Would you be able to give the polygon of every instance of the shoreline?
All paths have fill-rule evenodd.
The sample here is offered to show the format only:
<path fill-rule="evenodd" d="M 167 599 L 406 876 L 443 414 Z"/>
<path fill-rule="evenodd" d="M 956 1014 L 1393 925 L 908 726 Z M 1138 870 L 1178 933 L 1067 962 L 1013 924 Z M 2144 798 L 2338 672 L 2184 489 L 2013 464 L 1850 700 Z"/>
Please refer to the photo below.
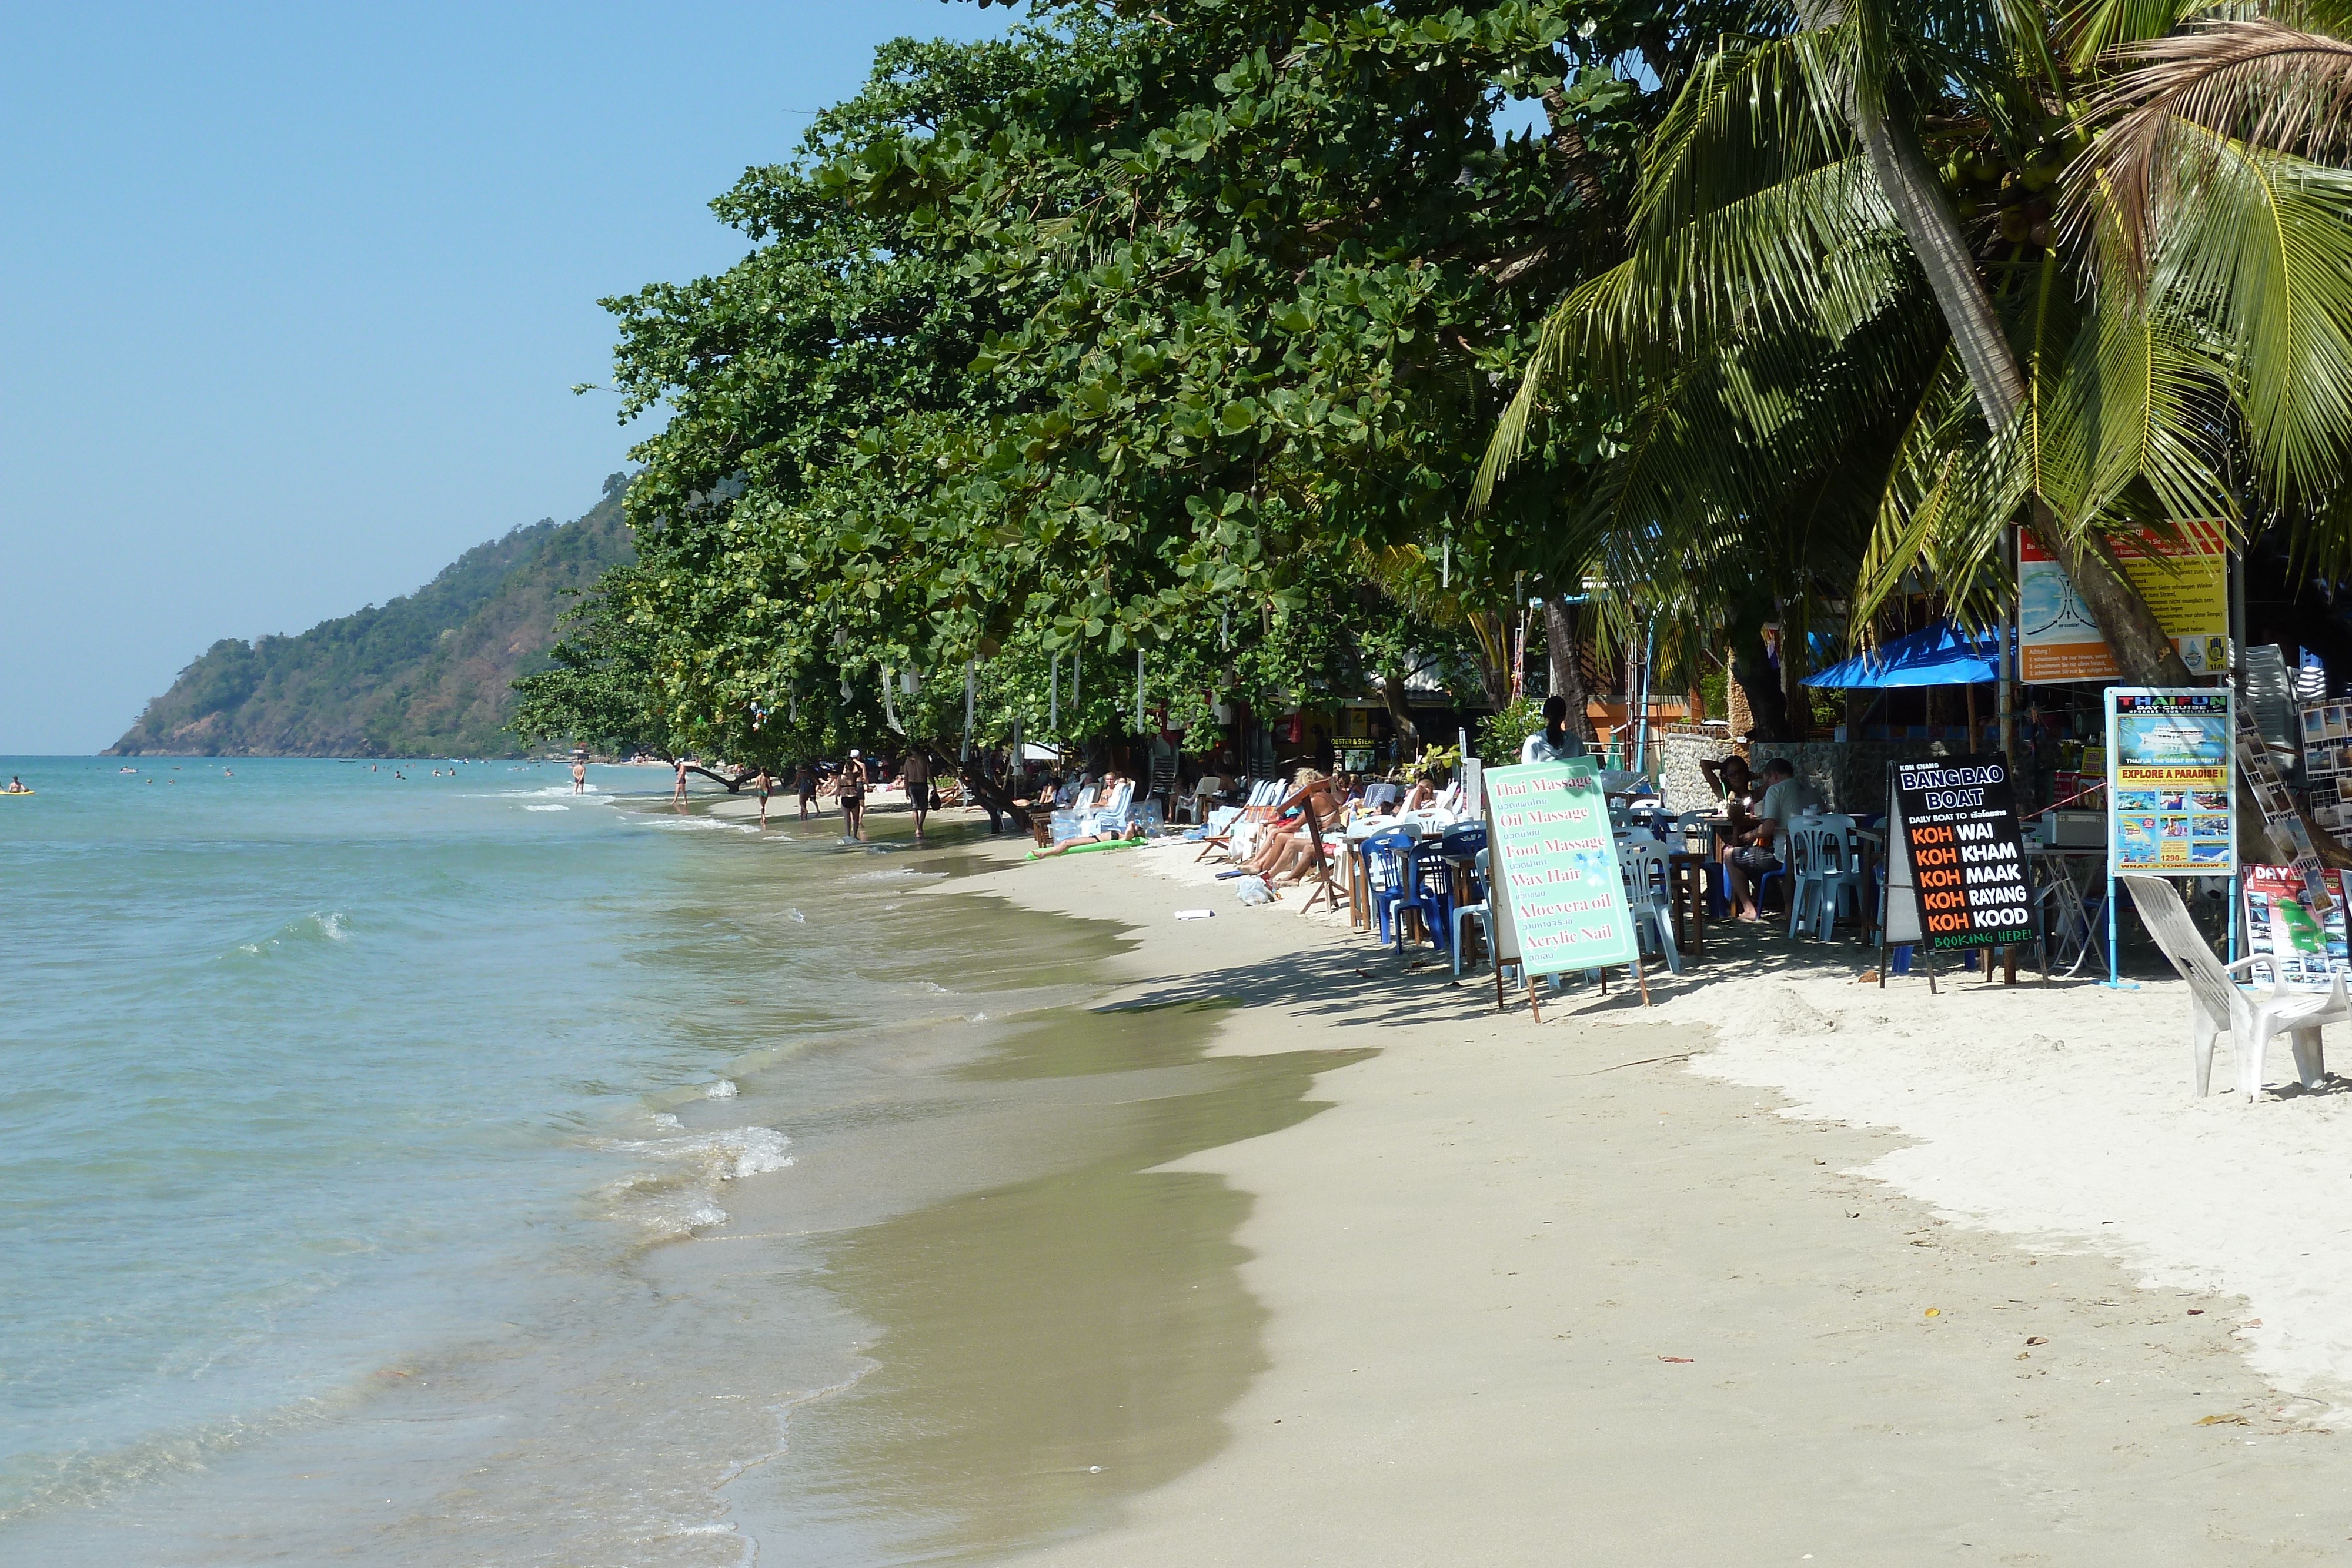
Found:
<path fill-rule="evenodd" d="M 2246 1354 L 2242 1299 L 2195 1277 L 2135 1281 L 2134 1245 L 2005 1228 L 1913 1195 L 1969 1124 L 1907 1136 L 1868 1120 L 1895 1121 L 1872 1050 L 1895 1045 L 1907 991 L 1834 1019 L 1812 991 L 1853 986 L 1850 971 L 1783 978 L 1823 1028 L 1790 1005 L 1744 1040 L 1721 1034 L 1722 1009 L 1765 1004 L 1755 967 L 1731 950 L 1664 988 L 1658 1009 L 1565 998 L 1539 1027 L 1439 967 L 1410 973 L 1334 919 L 1298 919 L 1295 901 L 1253 911 L 1212 892 L 1214 919 L 1175 923 L 1172 909 L 1204 903 L 1180 850 L 1012 863 L 934 891 L 995 893 L 1026 908 L 1119 921 L 1135 946 L 1108 961 L 1121 980 L 1097 1012 L 1189 1004 L 1223 1008 L 1211 1056 L 1344 1045 L 1377 1053 L 1318 1078 L 1308 1095 L 1329 1107 L 1276 1134 L 1181 1157 L 1163 1170 L 1217 1176 L 1249 1197 L 1242 1278 L 1265 1310 L 1268 1365 L 1223 1416 L 1232 1439 L 1202 1465 L 1129 1502 L 1110 1529 L 1006 1556 L 1014 1563 L 1549 1562 L 1565 1537 L 1639 1561 L 2244 1563 L 2251 1555 L 2332 1556 L 2352 1532 L 2345 1455 L 2315 1401 L 2276 1390 Z M 2143 1031 L 2183 1005 L 2150 986 L 2144 1018 L 2116 1018 L 2111 995 L 2069 1001 L 2063 1016 L 2112 1020 L 2136 1103 L 2186 1100 L 2177 1051 L 2150 1054 Z M 1920 1010 L 1907 1071 L 1969 1016 Z M 2021 986 L 1994 1034 L 2053 1016 Z M 2076 1144 L 2049 1151 L 2052 1165 L 2130 1156 Z"/>

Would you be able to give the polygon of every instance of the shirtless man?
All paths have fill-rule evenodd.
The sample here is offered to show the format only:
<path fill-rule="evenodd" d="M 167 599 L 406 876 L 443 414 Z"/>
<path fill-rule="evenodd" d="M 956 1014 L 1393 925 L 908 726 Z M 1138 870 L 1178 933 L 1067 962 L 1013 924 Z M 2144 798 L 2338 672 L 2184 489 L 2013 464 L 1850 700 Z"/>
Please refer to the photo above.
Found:
<path fill-rule="evenodd" d="M 758 791 L 759 800 L 759 822 L 761 829 L 767 825 L 769 801 L 772 782 L 766 768 L 762 764 L 754 780 Z"/>
<path fill-rule="evenodd" d="M 574 760 L 571 768 L 574 795 L 584 794 L 584 786 L 586 776 L 586 767 L 583 761 Z"/>
<path fill-rule="evenodd" d="M 673 797 L 674 802 L 684 803 L 687 799 L 688 759 L 682 758 L 677 759 Z"/>
<path fill-rule="evenodd" d="M 798 799 L 799 819 L 804 821 L 810 819 L 812 805 L 817 801 L 818 784 L 814 768 L 808 761 L 803 760 L 796 765 L 794 784 Z"/>
<path fill-rule="evenodd" d="M 930 808 L 930 760 L 928 751 L 919 745 L 908 748 L 902 764 L 902 781 L 912 813 L 917 843 L 924 842 L 924 821 Z"/>

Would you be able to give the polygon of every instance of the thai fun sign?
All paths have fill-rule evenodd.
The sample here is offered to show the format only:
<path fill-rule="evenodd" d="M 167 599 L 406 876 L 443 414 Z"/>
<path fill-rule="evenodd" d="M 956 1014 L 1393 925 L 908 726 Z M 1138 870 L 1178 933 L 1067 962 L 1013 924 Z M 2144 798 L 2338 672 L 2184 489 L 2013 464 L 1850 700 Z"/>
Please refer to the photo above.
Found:
<path fill-rule="evenodd" d="M 2224 688 L 2107 688 L 2106 695 L 2110 869 L 2113 873 L 2227 876 L 2236 871 L 2232 692 Z"/>
<path fill-rule="evenodd" d="M 1587 764 L 1541 763 L 1488 769 L 1484 775 L 1491 836 L 1489 862 L 1492 899 L 1498 919 L 1498 952 L 1519 960 L 1529 977 L 1634 964 L 1637 948 L 1602 787 Z"/>
<path fill-rule="evenodd" d="M 1925 943 L 1937 949 L 2000 946 L 2025 940 L 2032 934 L 2032 894 L 2006 759 L 1996 752 L 1897 764 L 1895 791 L 1900 833 Z"/>

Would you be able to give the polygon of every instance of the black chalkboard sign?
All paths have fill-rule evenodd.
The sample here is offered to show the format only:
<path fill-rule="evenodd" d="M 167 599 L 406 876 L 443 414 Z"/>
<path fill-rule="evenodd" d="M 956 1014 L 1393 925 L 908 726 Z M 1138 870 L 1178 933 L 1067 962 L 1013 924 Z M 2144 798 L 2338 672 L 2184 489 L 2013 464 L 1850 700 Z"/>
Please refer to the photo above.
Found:
<path fill-rule="evenodd" d="M 1897 821 L 1925 942 L 1935 949 L 1996 946 L 2032 939 L 2034 932 L 2032 893 L 2005 757 L 1994 752 L 1896 764 L 1895 785 Z"/>

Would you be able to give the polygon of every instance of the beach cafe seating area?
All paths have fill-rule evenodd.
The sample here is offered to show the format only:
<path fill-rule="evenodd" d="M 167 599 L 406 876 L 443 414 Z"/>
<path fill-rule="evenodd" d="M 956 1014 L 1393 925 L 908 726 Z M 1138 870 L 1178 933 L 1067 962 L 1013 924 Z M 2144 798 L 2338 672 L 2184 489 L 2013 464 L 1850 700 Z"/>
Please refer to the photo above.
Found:
<path fill-rule="evenodd" d="M 1175 839 L 1244 904 L 1331 910 L 1412 968 L 1442 963 L 1454 978 L 1493 970 L 1494 924 L 1488 831 L 1475 800 L 1482 771 L 1474 758 L 1461 778 L 1297 773 L 1234 778 L 1213 771 L 1187 788 L 1172 765 L 1155 768 L 1147 789 L 1128 779 L 1071 779 L 1038 827 L 1040 847 L 1110 847 Z M 2046 979 L 2093 981 L 2119 967 L 2118 941 L 2143 968 L 2159 956 L 2188 986 L 2193 1089 L 2207 1093 L 2217 1037 L 2232 1035 L 2246 1102 L 2258 1098 L 2267 1042 L 2283 1034 L 2292 1042 L 2294 1077 L 2308 1091 L 2325 1082 L 2320 1028 L 2352 1019 L 2340 956 L 2331 980 L 2264 968 L 2259 957 L 2215 956 L 2234 912 L 2214 877 L 2189 887 L 2163 879 L 2106 876 L 2105 803 L 2093 762 L 2067 749 L 2020 814 L 2035 915 L 2030 937 L 2007 946 L 1939 955 L 1928 976 L 1972 966 L 2016 984 L 2021 956 Z M 1876 981 L 1913 973 L 1924 953 L 1886 944 L 1887 825 L 1879 814 L 1813 806 L 1790 820 L 1753 891 L 1763 920 L 1726 944 L 1735 894 L 1727 854 L 1746 825 L 1722 800 L 1698 810 L 1670 810 L 1656 751 L 1645 769 L 1613 750 L 1597 757 L 1627 904 L 1646 974 L 1734 983 L 1791 967 L 1839 965 Z M 1979 684 L 1991 678 L 1991 650 L 1939 624 L 1807 677 L 1808 685 L 1861 692 Z M 2281 770 L 2349 799 L 2352 704 L 2296 709 L 2283 674 L 2273 715 L 2248 697 Z M 2276 648 L 2247 651 L 2258 675 Z M 1883 747 L 1855 772 L 1880 776 Z M 1848 801 L 1864 791 L 1849 779 L 1836 787 Z M 1759 762 L 1782 749 L 1761 744 Z"/>

